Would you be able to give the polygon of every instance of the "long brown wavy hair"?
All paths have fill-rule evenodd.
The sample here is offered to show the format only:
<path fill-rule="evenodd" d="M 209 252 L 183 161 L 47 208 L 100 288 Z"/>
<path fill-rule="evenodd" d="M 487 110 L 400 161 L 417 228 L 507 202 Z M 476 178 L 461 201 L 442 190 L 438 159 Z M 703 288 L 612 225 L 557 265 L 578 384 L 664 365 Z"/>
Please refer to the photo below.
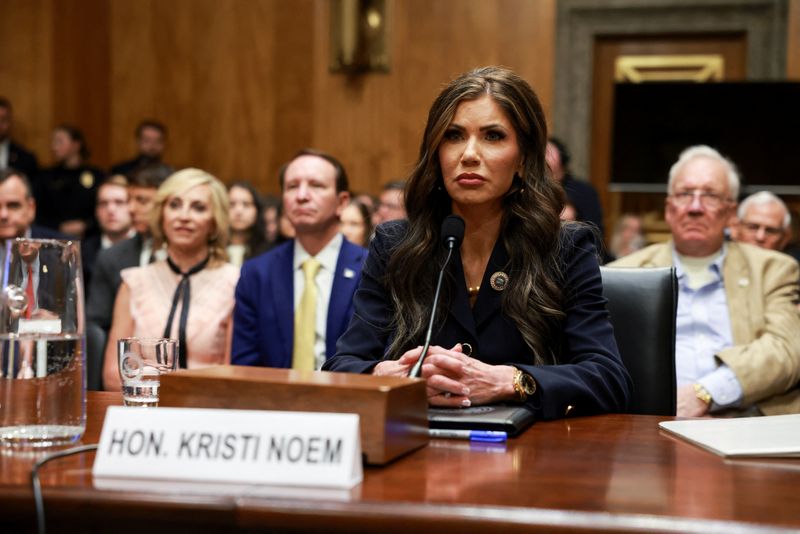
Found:
<path fill-rule="evenodd" d="M 509 287 L 503 292 L 502 310 L 515 324 L 534 355 L 534 364 L 556 363 L 557 353 L 549 342 L 558 338 L 558 324 L 563 316 L 559 266 L 560 226 L 559 216 L 564 204 L 563 192 L 558 184 L 548 176 L 544 157 L 547 138 L 546 121 L 540 102 L 529 84 L 512 71 L 501 67 L 484 67 L 463 74 L 445 86 L 431 107 L 420 148 L 419 159 L 408 180 L 405 196 L 408 224 L 407 234 L 392 251 L 387 264 L 385 280 L 394 308 L 392 327 L 394 335 L 386 356 L 396 358 L 423 339 L 429 317 L 437 273 L 446 255 L 439 236 L 442 220 L 452 212 L 452 201 L 444 187 L 438 152 L 441 141 L 454 116 L 459 104 L 488 94 L 506 113 L 516 132 L 523 164 L 504 199 L 505 212 L 501 226 L 500 238 L 510 259 L 505 269 L 509 274 Z M 439 328 L 444 322 L 455 282 L 451 275 L 444 287 L 437 315 Z"/>

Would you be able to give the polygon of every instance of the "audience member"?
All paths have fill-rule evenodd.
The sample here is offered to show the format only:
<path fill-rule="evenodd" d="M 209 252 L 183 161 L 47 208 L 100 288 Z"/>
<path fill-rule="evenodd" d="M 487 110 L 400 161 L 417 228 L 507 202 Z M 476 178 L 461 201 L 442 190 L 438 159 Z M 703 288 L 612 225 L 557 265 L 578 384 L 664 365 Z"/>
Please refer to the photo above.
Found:
<path fill-rule="evenodd" d="M 12 127 L 12 122 L 13 118 L 11 101 L 3 97 L 0 97 L 0 170 L 11 168 L 18 170 L 28 177 L 35 177 L 38 172 L 38 164 L 35 155 L 28 151 L 22 146 L 12 141 L 10 136 Z"/>
<path fill-rule="evenodd" d="M 278 243 L 280 234 L 279 229 L 281 199 L 272 195 L 268 195 L 263 198 L 262 203 L 264 207 L 262 213 L 263 217 L 265 237 L 270 246 Z"/>
<path fill-rule="evenodd" d="M 616 223 L 611 238 L 609 248 L 609 252 L 614 259 L 621 258 L 643 248 L 645 244 L 645 238 L 642 230 L 643 226 L 641 217 L 630 213 L 628 214 L 623 214 Z"/>
<path fill-rule="evenodd" d="M 364 205 L 368 208 L 370 214 L 373 216 L 379 204 L 379 199 L 375 196 L 370 194 L 364 193 L 358 193 L 353 196 L 354 199 L 358 201 Z"/>
<path fill-rule="evenodd" d="M 599 229 L 601 238 L 604 232 L 602 210 L 597 192 L 589 182 L 577 178 L 571 174 L 569 167 L 571 156 L 565 144 L 555 137 L 551 137 L 548 141 L 546 152 L 546 161 L 554 179 L 561 184 L 569 202 L 575 207 L 577 220 L 592 223 Z"/>
<path fill-rule="evenodd" d="M 543 110 L 530 86 L 510 70 L 487 66 L 461 75 L 442 91 L 430 110 L 418 161 L 410 177 L 406 193 L 408 220 L 382 224 L 376 231 L 354 305 L 356 310 L 334 358 L 326 362 L 325 370 L 406 376 L 421 356 L 438 274 L 447 255 L 440 231 L 444 218 L 453 212 L 466 222 L 463 241 L 448 268 L 430 348 L 422 369 L 430 404 L 457 407 L 503 402 L 521 403 L 543 419 L 625 410 L 631 382 L 619 356 L 603 298 L 593 232 L 582 225 L 560 223 L 564 193 L 547 175 L 545 164 L 546 124 Z"/>
<path fill-rule="evenodd" d="M 106 349 L 103 377 L 105 389 L 116 390 L 120 387 L 118 372 L 116 340 L 125 337 L 171 337 L 179 340 L 180 368 L 196 368 L 230 362 L 230 336 L 235 287 L 240 269 L 227 263 L 226 249 L 228 236 L 228 199 L 224 185 L 209 173 L 196 169 L 184 169 L 170 176 L 157 191 L 151 216 L 151 230 L 156 248 L 166 244 L 167 258 L 145 266 L 125 269 L 114 307 L 113 322 Z"/>
<path fill-rule="evenodd" d="M 736 240 L 772 250 L 782 251 L 790 239 L 791 216 L 787 207 L 781 199 L 769 191 L 760 191 L 749 196 L 742 201 L 738 209 L 736 222 L 731 226 L 731 237 Z"/>
<path fill-rule="evenodd" d="M 230 222 L 230 238 L 227 250 L 230 263 L 240 267 L 245 260 L 256 256 L 268 250 L 269 244 L 266 239 L 262 217 L 263 209 L 258 193 L 250 183 L 245 181 L 237 181 L 230 186 L 228 191 L 230 210 L 229 216 Z"/>
<path fill-rule="evenodd" d="M 791 256 L 800 262 L 800 212 L 794 209 L 789 209 L 790 217 L 790 224 L 788 241 L 783 250 L 783 252 Z"/>
<path fill-rule="evenodd" d="M 341 231 L 346 239 L 355 244 L 365 247 L 367 246 L 372 235 L 371 213 L 367 205 L 354 198 L 349 203 L 342 212 L 341 217 Z"/>
<path fill-rule="evenodd" d="M 42 171 L 34 183 L 34 192 L 39 209 L 37 222 L 76 238 L 81 238 L 93 230 L 97 190 L 104 176 L 100 170 L 87 164 L 89 152 L 83 133 L 73 126 L 61 125 L 53 131 L 51 149 L 55 165 Z"/>
<path fill-rule="evenodd" d="M 406 215 L 404 195 L 406 184 L 401 181 L 394 181 L 385 184 L 379 198 L 378 206 L 373 215 L 373 226 L 392 220 L 406 219 Z"/>
<path fill-rule="evenodd" d="M 105 332 L 110 328 L 115 297 L 121 282 L 120 272 L 127 267 L 147 265 L 158 256 L 159 251 L 153 247 L 149 224 L 150 214 L 157 189 L 171 173 L 170 168 L 164 165 L 157 165 L 152 167 L 146 167 L 134 173 L 129 182 L 128 191 L 128 206 L 131 217 L 132 226 L 136 233 L 132 238 L 124 240 L 99 253 L 95 262 L 90 288 L 88 292 L 87 321 L 96 324 Z"/>
<path fill-rule="evenodd" d="M 347 175 L 340 162 L 332 156 L 306 148 L 281 169 L 279 177 L 285 211 L 296 231 L 295 238 L 244 264 L 236 291 L 232 360 L 234 364 L 290 368 L 305 370 L 319 369 L 325 360 L 334 354 L 337 340 L 346 327 L 352 315 L 352 299 L 361 277 L 362 264 L 366 256 L 366 250 L 347 241 L 339 231 L 339 216 L 349 200 Z"/>
<path fill-rule="evenodd" d="M 128 207 L 128 180 L 122 175 L 113 175 L 101 184 L 97 192 L 97 201 L 95 214 L 98 227 L 98 231 L 94 233 L 82 242 L 81 247 L 84 275 L 84 286 L 89 289 L 94 266 L 98 253 L 125 239 L 133 237 L 136 232 L 132 227 L 130 213 Z"/>
<path fill-rule="evenodd" d="M 800 412 L 800 318 L 793 302 L 800 269 L 797 262 L 783 254 L 741 243 L 725 241 L 725 229 L 735 214 L 740 179 L 733 163 L 708 146 L 694 146 L 685 150 L 670 170 L 665 215 L 672 232 L 672 242 L 652 245 L 617 261 L 612 265 L 638 267 L 676 266 L 679 289 L 677 317 L 676 356 L 678 416 L 696 416 L 718 413 L 749 415 Z"/>
<path fill-rule="evenodd" d="M 0 239 L 5 240 L 19 237 L 34 238 L 50 238 L 57 239 L 67 237 L 48 228 L 32 224 L 36 215 L 36 203 L 33 197 L 31 185 L 27 177 L 22 172 L 15 169 L 8 168 L 0 171 Z"/>
<path fill-rule="evenodd" d="M 573 222 L 577 221 L 577 213 L 574 205 L 567 201 L 566 201 L 560 215 L 560 220 L 565 221 Z"/>
<path fill-rule="evenodd" d="M 111 171 L 112 174 L 122 174 L 129 177 L 138 169 L 145 167 L 161 164 L 166 144 L 167 131 L 166 126 L 157 121 L 151 120 L 145 120 L 140 122 L 135 131 L 135 135 L 139 154 L 132 159 L 124 161 L 112 166 Z"/>

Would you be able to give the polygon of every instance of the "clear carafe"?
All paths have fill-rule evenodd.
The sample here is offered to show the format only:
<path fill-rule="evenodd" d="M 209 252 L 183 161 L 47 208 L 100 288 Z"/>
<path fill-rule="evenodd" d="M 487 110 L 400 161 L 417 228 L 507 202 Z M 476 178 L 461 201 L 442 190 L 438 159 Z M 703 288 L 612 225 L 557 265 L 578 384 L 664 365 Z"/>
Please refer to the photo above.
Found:
<path fill-rule="evenodd" d="M 86 377 L 83 278 L 78 241 L 18 238 L 5 241 L 0 269 L 2 292 L 0 296 L 0 446 L 43 447 L 69 444 L 80 439 L 85 430 L 86 412 Z"/>

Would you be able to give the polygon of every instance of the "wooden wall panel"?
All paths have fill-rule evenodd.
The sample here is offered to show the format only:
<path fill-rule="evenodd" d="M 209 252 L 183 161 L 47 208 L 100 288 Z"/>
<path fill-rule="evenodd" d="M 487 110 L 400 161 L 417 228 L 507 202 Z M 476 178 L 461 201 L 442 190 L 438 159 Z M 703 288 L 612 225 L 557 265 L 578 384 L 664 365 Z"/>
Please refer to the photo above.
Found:
<path fill-rule="evenodd" d="M 554 1 L 497 0 L 492 2 L 477 0 L 406 0 L 390 2 L 391 71 L 387 74 L 378 73 L 355 77 L 329 73 L 328 1 L 316 0 L 315 33 L 314 142 L 318 147 L 341 156 L 351 178 L 353 190 L 375 192 L 387 181 L 404 177 L 413 165 L 429 107 L 442 85 L 463 71 L 482 65 L 501 64 L 513 68 L 531 83 L 549 112 L 551 108 L 554 46 Z"/>
<path fill-rule="evenodd" d="M 0 17 L 0 88 L 0 94 L 10 100 L 14 108 L 14 119 L 12 136 L 38 154 L 40 159 L 49 160 L 49 141 L 52 124 L 52 108 L 54 87 L 52 81 L 52 13 L 50 0 L 4 0 Z"/>
<path fill-rule="evenodd" d="M 109 80 L 108 75 L 110 62 L 109 47 L 109 9 L 108 0 L 53 0 L 52 5 L 53 12 L 52 63 L 52 84 L 53 94 L 52 127 L 62 123 L 68 123 L 81 128 L 91 151 L 90 162 L 105 167 L 109 162 L 109 142 L 108 133 L 110 106 Z M 49 162 L 49 158 L 41 158 Z"/>
<path fill-rule="evenodd" d="M 310 2 L 292 2 L 290 6 L 274 0 L 218 2 L 214 0 L 176 0 L 168 3 L 151 0 L 139 2 L 112 2 L 113 49 L 112 82 L 113 90 L 114 158 L 122 159 L 135 151 L 133 132 L 137 123 L 144 117 L 156 118 L 167 124 L 170 130 L 167 161 L 177 166 L 199 166 L 226 180 L 250 179 L 267 189 L 277 167 L 278 155 L 288 158 L 289 148 L 309 144 L 310 116 L 302 111 L 303 101 L 309 109 L 306 85 L 310 83 Z"/>
<path fill-rule="evenodd" d="M 800 0 L 790 0 L 788 19 L 787 65 L 787 78 L 795 80 L 800 80 Z"/>

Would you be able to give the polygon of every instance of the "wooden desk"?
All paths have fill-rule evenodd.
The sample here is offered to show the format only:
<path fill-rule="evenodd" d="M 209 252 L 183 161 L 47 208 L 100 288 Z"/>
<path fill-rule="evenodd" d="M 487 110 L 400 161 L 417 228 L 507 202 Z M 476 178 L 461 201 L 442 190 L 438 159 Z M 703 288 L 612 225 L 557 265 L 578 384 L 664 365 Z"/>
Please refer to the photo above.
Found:
<path fill-rule="evenodd" d="M 524 435 L 501 446 L 481 446 L 462 441 L 433 440 L 430 445 L 382 468 L 366 468 L 364 482 L 351 491 L 316 495 L 313 490 L 302 490 L 294 497 L 290 490 L 204 490 L 198 495 L 170 483 L 155 491 L 118 491 L 97 489 L 91 475 L 93 454 L 58 460 L 42 468 L 49 531 L 179 532 L 201 529 L 205 532 L 253 530 L 344 532 L 519 532 L 537 530 L 726 531 L 767 526 L 795 530 L 800 529 L 800 460 L 727 461 L 658 431 L 659 417 L 610 415 L 534 424 Z M 0 530 L 33 531 L 34 510 L 27 477 L 33 457 L 0 449 Z M 106 406 L 119 403 L 119 394 L 89 393 L 86 443 L 97 443 Z"/>

